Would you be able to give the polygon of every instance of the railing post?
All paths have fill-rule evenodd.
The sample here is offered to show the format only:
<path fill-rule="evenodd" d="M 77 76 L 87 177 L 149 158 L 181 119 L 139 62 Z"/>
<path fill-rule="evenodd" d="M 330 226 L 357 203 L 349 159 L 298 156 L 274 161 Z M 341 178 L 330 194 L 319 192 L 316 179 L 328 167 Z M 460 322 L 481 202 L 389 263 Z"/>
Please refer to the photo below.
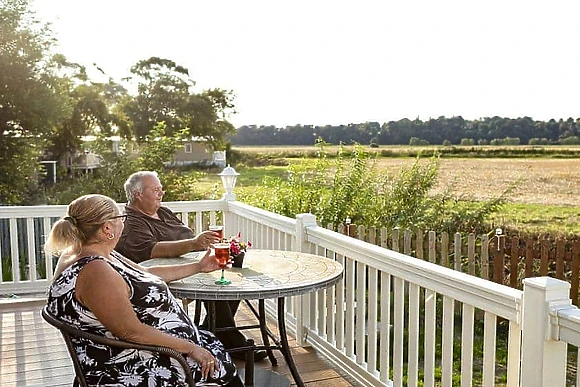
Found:
<path fill-rule="evenodd" d="M 229 210 L 229 202 L 232 202 L 236 200 L 236 195 L 232 193 L 227 193 L 223 195 L 221 200 L 224 202 L 223 219 L 223 224 L 224 228 L 223 233 L 224 236 L 229 235 L 235 235 L 239 231 L 243 230 L 234 230 L 235 225 L 234 224 L 234 220 L 232 215 Z M 246 235 L 248 235 L 248 230 L 244 230 Z"/>
<path fill-rule="evenodd" d="M 296 318 L 296 341 L 298 346 L 306 346 L 309 344 L 306 342 L 308 329 L 311 328 L 305 325 L 310 321 L 310 294 L 307 294 L 296 297 L 296 309 L 297 313 Z M 306 238 L 306 228 L 310 226 L 316 226 L 316 217 L 312 214 L 307 213 L 305 214 L 298 214 L 296 217 L 296 244 L 294 250 L 302 252 L 309 252 L 309 247 Z"/>
<path fill-rule="evenodd" d="M 524 278 L 523 283 L 522 332 L 522 349 L 520 386 L 566 386 L 566 343 L 551 339 L 550 310 L 565 307 L 570 307 L 571 303 L 569 296 L 570 284 L 566 282 L 548 277 Z"/>

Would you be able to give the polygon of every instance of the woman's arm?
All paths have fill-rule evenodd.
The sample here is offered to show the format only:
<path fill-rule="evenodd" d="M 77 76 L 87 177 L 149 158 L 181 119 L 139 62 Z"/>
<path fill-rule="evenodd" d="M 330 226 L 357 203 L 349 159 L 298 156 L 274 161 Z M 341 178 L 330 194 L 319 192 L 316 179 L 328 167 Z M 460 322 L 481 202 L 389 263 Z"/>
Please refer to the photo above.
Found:
<path fill-rule="evenodd" d="M 216 370 L 217 363 L 210 352 L 189 341 L 169 335 L 151 326 L 142 323 L 137 317 L 130 301 L 129 286 L 121 276 L 106 262 L 102 260 L 94 260 L 86 265 L 80 273 L 75 288 L 77 300 L 90 309 L 101 323 L 116 336 L 123 340 L 136 343 L 169 347 L 190 356 L 201 365 L 202 371 L 205 375 Z"/>
<path fill-rule="evenodd" d="M 123 257 L 123 262 L 135 268 L 155 275 L 161 278 L 166 282 L 177 280 L 199 273 L 204 272 L 204 273 L 214 271 L 220 268 L 214 254 L 211 254 L 211 250 L 207 249 L 203 257 L 198 262 L 176 265 L 167 265 L 146 267 L 135 263 Z"/>

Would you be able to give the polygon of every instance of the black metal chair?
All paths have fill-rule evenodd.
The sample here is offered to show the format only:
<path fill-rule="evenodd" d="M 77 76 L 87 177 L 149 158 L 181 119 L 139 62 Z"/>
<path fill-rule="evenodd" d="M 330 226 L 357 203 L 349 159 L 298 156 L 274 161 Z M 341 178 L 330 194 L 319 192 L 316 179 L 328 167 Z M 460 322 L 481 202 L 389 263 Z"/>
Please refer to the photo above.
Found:
<path fill-rule="evenodd" d="M 63 336 L 74 365 L 76 377 L 72 386 L 79 386 L 86 387 L 87 385 L 78 357 L 71 340 L 71 337 L 77 337 L 84 338 L 103 345 L 120 348 L 144 350 L 159 353 L 173 358 L 177 360 L 183 368 L 188 386 L 195 386 L 191 370 L 183 355 L 173 349 L 166 347 L 154 346 L 138 344 L 119 340 L 111 339 L 98 335 L 82 331 L 67 324 L 57 319 L 48 312 L 46 306 L 42 310 L 42 317 L 50 324 L 58 329 Z"/>

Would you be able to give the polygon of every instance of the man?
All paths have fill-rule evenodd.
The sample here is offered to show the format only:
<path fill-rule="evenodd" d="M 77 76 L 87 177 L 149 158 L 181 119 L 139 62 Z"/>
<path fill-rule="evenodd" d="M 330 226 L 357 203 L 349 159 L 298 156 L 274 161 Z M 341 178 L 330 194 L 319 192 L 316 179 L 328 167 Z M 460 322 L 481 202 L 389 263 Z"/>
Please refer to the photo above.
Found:
<path fill-rule="evenodd" d="M 156 172 L 146 171 L 141 171 L 133 174 L 128 178 L 124 185 L 127 201 L 125 212 L 127 216 L 124 229 L 115 249 L 124 256 L 136 262 L 140 262 L 153 258 L 176 257 L 192 251 L 203 250 L 207 249 L 210 245 L 219 241 L 218 233 L 210 231 L 205 231 L 195 236 L 192 230 L 181 222 L 170 209 L 161 205 L 164 193 L 163 188 Z M 216 306 L 216 327 L 235 327 L 234 317 L 240 301 L 217 301 Z M 230 330 L 225 332 L 218 332 L 217 336 L 227 349 L 244 346 L 246 342 L 244 335 L 238 330 Z M 264 359 L 267 355 L 266 351 L 260 350 L 254 352 L 254 359 L 258 361 Z M 233 352 L 232 356 L 243 359 L 245 355 L 244 352 Z"/>

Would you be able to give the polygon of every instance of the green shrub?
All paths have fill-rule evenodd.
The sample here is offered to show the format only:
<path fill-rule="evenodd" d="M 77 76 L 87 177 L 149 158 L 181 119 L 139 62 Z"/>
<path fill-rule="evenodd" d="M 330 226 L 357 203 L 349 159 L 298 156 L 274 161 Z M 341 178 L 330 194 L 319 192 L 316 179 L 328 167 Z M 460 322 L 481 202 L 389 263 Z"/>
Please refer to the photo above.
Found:
<path fill-rule="evenodd" d="M 571 136 L 561 139 L 560 140 L 560 144 L 563 145 L 580 145 L 580 138 L 577 136 Z"/>
<path fill-rule="evenodd" d="M 546 138 L 532 138 L 528 141 L 528 145 L 536 146 L 539 145 L 549 145 L 550 143 L 550 141 Z"/>
<path fill-rule="evenodd" d="M 426 140 L 416 137 L 411 137 L 409 143 L 410 146 L 425 146 L 429 145 L 429 142 Z"/>
<path fill-rule="evenodd" d="M 453 232 L 459 230 L 476 232 L 486 230 L 485 220 L 487 216 L 500 209 L 506 198 L 508 190 L 498 197 L 487 201 L 474 203 L 454 196 L 452 186 L 448 187 L 446 192 L 439 194 L 431 193 L 438 177 L 439 159 L 437 155 L 427 159 L 417 158 L 411 166 L 396 173 L 377 170 L 376 160 L 365 153 L 362 147 L 356 145 L 350 157 L 341 151 L 335 159 L 328 159 L 322 151 L 318 159 L 288 166 L 286 177 L 268 177 L 264 179 L 262 186 L 250 192 L 246 191 L 239 194 L 239 199 L 244 202 L 291 218 L 300 213 L 310 212 L 316 216 L 319 223 L 325 226 L 331 224 L 335 227 L 349 217 L 353 223 L 370 227 L 404 228 Z"/>

